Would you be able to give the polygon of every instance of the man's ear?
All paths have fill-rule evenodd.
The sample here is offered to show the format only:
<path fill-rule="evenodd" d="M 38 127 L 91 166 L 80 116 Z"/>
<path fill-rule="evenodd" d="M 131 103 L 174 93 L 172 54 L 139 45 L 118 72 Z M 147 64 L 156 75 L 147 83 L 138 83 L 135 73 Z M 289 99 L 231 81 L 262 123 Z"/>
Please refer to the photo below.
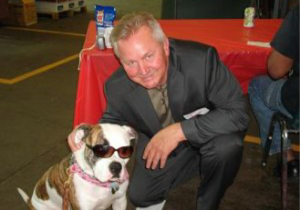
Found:
<path fill-rule="evenodd" d="M 164 37 L 163 46 L 163 48 L 167 57 L 169 57 L 170 52 L 169 45 L 169 39 L 166 37 Z"/>
<path fill-rule="evenodd" d="M 89 135 L 90 131 L 92 130 L 92 126 L 87 124 L 82 124 L 84 125 L 80 125 L 76 130 L 75 137 L 75 142 L 76 144 L 80 143 L 80 142 L 85 140 L 86 136 Z"/>

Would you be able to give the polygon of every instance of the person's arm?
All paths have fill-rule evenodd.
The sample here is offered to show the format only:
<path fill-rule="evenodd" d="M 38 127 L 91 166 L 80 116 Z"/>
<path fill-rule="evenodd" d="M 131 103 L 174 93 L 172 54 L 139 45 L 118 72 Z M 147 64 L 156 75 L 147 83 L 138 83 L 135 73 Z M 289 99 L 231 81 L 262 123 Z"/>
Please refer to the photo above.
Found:
<path fill-rule="evenodd" d="M 123 119 L 122 115 L 115 110 L 110 104 L 108 100 L 107 102 L 106 109 L 99 121 L 99 123 L 110 123 L 122 125 L 128 125 L 128 123 Z"/>
<path fill-rule="evenodd" d="M 272 78 L 276 80 L 277 79 L 279 79 L 287 75 L 292 67 L 293 65 L 293 59 L 290 58 L 282 54 L 275 49 L 273 49 L 268 59 L 268 72 L 271 77 Z"/>
<path fill-rule="evenodd" d="M 298 59 L 299 55 L 299 5 L 291 11 L 290 11 L 283 21 L 279 29 L 276 33 L 273 39 L 270 44 L 271 44 L 272 50 L 268 59 L 268 72 L 271 77 L 276 80 L 283 77 L 287 75 L 293 66 L 293 62 Z"/>
<path fill-rule="evenodd" d="M 209 48 L 207 52 L 205 65 L 203 65 L 206 77 L 202 82 L 205 82 L 205 91 L 207 99 L 212 105 L 213 107 L 206 115 L 199 115 L 187 120 L 181 122 L 182 128 L 185 136 L 191 144 L 198 146 L 203 144 L 217 136 L 245 130 L 248 125 L 247 105 L 241 89 L 238 82 L 232 74 L 219 59 L 217 52 L 214 48 Z"/>

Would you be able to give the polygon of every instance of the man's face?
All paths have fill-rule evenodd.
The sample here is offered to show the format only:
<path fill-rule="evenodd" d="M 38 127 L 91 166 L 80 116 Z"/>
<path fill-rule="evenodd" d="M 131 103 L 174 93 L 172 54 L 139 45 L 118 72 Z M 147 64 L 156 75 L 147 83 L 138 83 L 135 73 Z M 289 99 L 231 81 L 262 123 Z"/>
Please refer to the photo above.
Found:
<path fill-rule="evenodd" d="M 122 64 L 129 78 L 133 81 L 148 89 L 154 88 L 164 84 L 167 79 L 168 60 L 169 54 L 169 43 L 166 37 L 163 44 L 162 44 L 154 39 L 149 28 L 144 26 L 140 28 L 137 32 L 126 39 L 118 41 L 119 53 L 119 57 Z"/>

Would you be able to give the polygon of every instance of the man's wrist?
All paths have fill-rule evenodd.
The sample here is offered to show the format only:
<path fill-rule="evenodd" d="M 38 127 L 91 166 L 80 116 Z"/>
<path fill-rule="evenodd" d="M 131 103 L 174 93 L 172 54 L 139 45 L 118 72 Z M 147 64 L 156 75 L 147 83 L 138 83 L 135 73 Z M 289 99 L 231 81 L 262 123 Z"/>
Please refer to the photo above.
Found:
<path fill-rule="evenodd" d="M 186 138 L 184 134 L 180 123 L 175 123 L 174 125 L 173 123 L 174 129 L 175 139 L 176 139 L 178 143 L 179 143 L 186 140 Z"/>

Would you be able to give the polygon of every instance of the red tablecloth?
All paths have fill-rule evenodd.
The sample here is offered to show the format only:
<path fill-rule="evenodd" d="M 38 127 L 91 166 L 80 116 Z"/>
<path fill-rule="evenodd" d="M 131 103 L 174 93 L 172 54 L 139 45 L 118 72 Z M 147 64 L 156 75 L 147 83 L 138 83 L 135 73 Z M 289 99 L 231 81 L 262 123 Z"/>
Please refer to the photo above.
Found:
<path fill-rule="evenodd" d="M 243 27 L 243 19 L 213 19 L 209 20 L 201 19 L 195 20 L 160 20 L 161 25 L 168 37 L 199 41 L 211 45 L 215 46 L 221 59 L 224 63 L 234 74 L 240 83 L 244 93 L 247 93 L 247 89 L 250 79 L 258 75 L 266 73 L 266 63 L 270 48 L 251 46 L 247 45 L 248 41 L 270 42 L 273 36 L 280 26 L 281 20 L 277 19 L 255 19 L 255 28 L 247 28 Z M 94 47 L 92 50 L 83 50 L 82 55 L 75 108 L 74 125 L 81 123 L 97 123 L 106 107 L 106 100 L 103 91 L 103 86 L 106 80 L 120 65 L 120 64 L 114 55 L 112 50 L 108 49 L 101 51 Z M 96 33 L 95 21 L 91 21 L 88 28 L 84 45 L 84 49 L 90 48 L 95 43 Z"/>

